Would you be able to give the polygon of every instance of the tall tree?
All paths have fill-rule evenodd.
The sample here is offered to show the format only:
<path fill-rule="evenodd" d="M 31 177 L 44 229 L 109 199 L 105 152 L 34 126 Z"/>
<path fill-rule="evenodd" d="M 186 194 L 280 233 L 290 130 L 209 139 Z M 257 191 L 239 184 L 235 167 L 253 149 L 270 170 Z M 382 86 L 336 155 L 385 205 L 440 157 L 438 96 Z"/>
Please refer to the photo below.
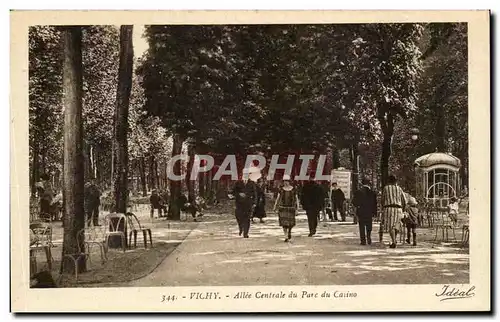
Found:
<path fill-rule="evenodd" d="M 420 94 L 419 103 L 421 107 L 415 119 L 415 123 L 420 129 L 419 149 L 421 153 L 428 153 L 437 150 L 441 152 L 451 152 L 462 160 L 463 166 L 461 170 L 462 178 L 467 182 L 468 148 L 468 59 L 467 34 L 467 23 L 444 23 L 427 25 L 430 37 L 424 62 L 424 75 L 420 84 Z"/>
<path fill-rule="evenodd" d="M 86 149 L 87 168 L 94 172 L 87 175 L 93 176 L 97 175 L 97 179 L 101 184 L 105 182 L 110 184 L 111 172 L 111 143 L 113 139 L 113 122 L 108 121 L 113 118 L 115 109 L 119 58 L 119 30 L 114 26 L 107 26 L 94 25 L 83 28 L 83 77 L 85 90 L 83 100 L 84 126 Z M 94 164 L 89 163 L 93 158 Z"/>
<path fill-rule="evenodd" d="M 116 156 L 114 157 L 115 163 L 114 188 L 115 210 L 120 213 L 126 213 L 128 192 L 128 140 L 127 136 L 128 130 L 128 123 L 129 103 L 132 84 L 133 62 L 133 47 L 132 38 L 133 26 L 129 25 L 124 25 L 120 27 L 120 45 L 119 66 L 115 116 L 114 143 Z"/>
<path fill-rule="evenodd" d="M 38 181 L 41 172 L 56 173 L 58 178 L 62 170 L 62 151 L 63 147 L 62 126 L 63 119 L 61 102 L 62 96 L 62 63 L 63 51 L 60 32 L 56 28 L 49 26 L 31 26 L 29 30 L 29 123 L 30 185 L 32 193 L 36 191 L 33 185 Z"/>
<path fill-rule="evenodd" d="M 30 179 L 32 184 L 38 180 L 39 171 L 53 174 L 57 189 L 61 175 L 63 160 L 62 156 L 63 146 L 63 109 L 61 104 L 62 90 L 62 63 L 63 51 L 60 32 L 55 26 L 34 26 L 29 28 L 29 48 L 30 142 Z M 87 163 L 88 175 L 97 175 L 98 179 L 109 179 L 109 161 L 111 156 L 110 149 L 113 133 L 113 124 L 109 121 L 113 116 L 116 94 L 119 38 L 118 31 L 115 26 L 82 26 L 82 33 L 83 97 L 84 153 Z"/>
<path fill-rule="evenodd" d="M 221 96 L 220 84 L 214 80 L 224 78 L 225 62 L 225 57 L 219 45 L 223 34 L 224 28 L 220 26 L 146 26 L 145 32 L 149 45 L 149 49 L 142 62 L 138 72 L 142 77 L 141 83 L 144 88 L 146 103 L 146 108 L 149 114 L 160 118 L 163 126 L 173 133 L 172 156 L 180 152 L 185 141 L 191 138 L 197 147 L 210 138 L 210 129 L 220 126 L 222 120 L 219 112 L 224 106 L 217 101 Z M 169 217 L 173 219 L 180 218 L 179 208 L 176 204 L 180 196 L 180 181 L 172 180 L 170 186 Z M 173 170 L 178 175 L 180 169 L 177 162 Z"/>
<path fill-rule="evenodd" d="M 376 115 L 382 134 L 382 143 L 380 167 L 382 186 L 386 183 L 389 172 L 389 164 L 392 151 L 392 142 L 394 134 L 396 120 L 399 116 L 405 118 L 416 111 L 417 86 L 422 67 L 418 45 L 422 32 L 423 26 L 419 24 L 402 23 L 404 24 L 369 24 L 361 25 L 359 36 L 360 49 L 357 54 L 360 65 L 360 69 L 366 81 L 363 85 L 363 90 L 366 94 L 367 103 L 375 108 Z"/>
<path fill-rule="evenodd" d="M 84 185 L 83 140 L 82 103 L 83 91 L 82 68 L 82 32 L 81 27 L 74 26 L 63 28 L 62 39 L 64 46 L 63 79 L 64 133 L 64 201 L 65 207 L 63 245 L 63 254 L 79 254 L 80 249 L 84 247 L 83 240 L 79 240 L 77 235 L 80 230 L 84 228 Z M 61 271 L 70 272 L 74 269 L 73 261 L 64 255 L 61 264 Z M 78 272 L 83 272 L 86 268 L 85 257 L 80 257 L 76 268 Z"/>
<path fill-rule="evenodd" d="M 143 88 L 140 85 L 140 76 L 135 75 L 132 87 L 129 112 L 129 142 L 128 140 L 130 162 L 137 174 L 140 179 L 140 184 L 143 196 L 147 196 L 146 171 L 146 159 L 154 155 L 155 161 L 155 166 L 165 169 L 170 157 L 171 147 L 171 141 L 170 134 L 161 124 L 161 119 L 147 114 L 145 104 Z M 164 171 L 157 171 L 161 172 L 165 179 Z"/>

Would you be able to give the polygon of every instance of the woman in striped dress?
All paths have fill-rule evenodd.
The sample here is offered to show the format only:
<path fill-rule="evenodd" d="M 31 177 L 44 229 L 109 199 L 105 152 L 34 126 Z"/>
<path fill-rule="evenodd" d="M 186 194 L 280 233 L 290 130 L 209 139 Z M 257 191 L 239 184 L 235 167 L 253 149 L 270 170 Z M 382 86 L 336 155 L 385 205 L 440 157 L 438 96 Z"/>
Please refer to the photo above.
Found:
<path fill-rule="evenodd" d="M 405 198 L 405 194 L 401 188 L 397 184 L 397 180 L 395 176 L 392 175 L 388 177 L 387 185 L 383 188 L 382 195 L 382 208 L 383 206 L 381 225 L 379 233 L 381 244 L 383 241 L 383 232 L 388 231 L 391 237 L 392 244 L 391 242 L 390 248 L 396 248 L 396 243 L 399 224 L 403 218 L 403 211 L 406 202 Z"/>
<path fill-rule="evenodd" d="M 278 207 L 278 212 L 279 224 L 283 229 L 285 237 L 285 242 L 288 242 L 292 237 L 291 233 L 292 229 L 296 224 L 295 216 L 298 208 L 298 204 L 297 195 L 295 188 L 289 183 L 290 177 L 286 174 L 283 178 L 283 185 L 280 189 L 277 197 L 275 205 L 274 210 Z"/>

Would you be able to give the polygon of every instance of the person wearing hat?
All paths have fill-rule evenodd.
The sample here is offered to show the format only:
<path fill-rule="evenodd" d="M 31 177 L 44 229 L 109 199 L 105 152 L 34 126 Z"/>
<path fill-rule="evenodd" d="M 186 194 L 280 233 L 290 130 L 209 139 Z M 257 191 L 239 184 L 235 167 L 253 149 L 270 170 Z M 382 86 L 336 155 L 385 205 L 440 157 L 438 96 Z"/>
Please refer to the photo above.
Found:
<path fill-rule="evenodd" d="M 298 201 L 296 192 L 294 187 L 290 183 L 290 175 L 283 175 L 283 184 L 278 193 L 276 201 L 273 210 L 274 212 L 278 207 L 278 212 L 279 224 L 283 229 L 285 240 L 283 241 L 288 242 L 292 237 L 292 229 L 296 224 L 295 218 L 298 207 Z"/>
<path fill-rule="evenodd" d="M 249 232 L 251 220 L 255 211 L 259 197 L 259 190 L 257 182 L 262 176 L 260 169 L 254 166 L 250 166 L 246 171 L 248 174 L 248 179 L 245 183 L 244 189 L 245 201 L 244 206 L 244 210 L 242 214 L 242 220 L 243 238 L 249 238 Z"/>
<path fill-rule="evenodd" d="M 308 220 L 309 232 L 309 238 L 316 234 L 317 227 L 319 214 L 323 207 L 324 203 L 325 192 L 322 186 L 320 186 L 316 180 L 309 180 L 303 185 L 300 197 L 302 207 L 306 212 Z"/>
<path fill-rule="evenodd" d="M 338 221 L 337 210 L 338 210 L 341 216 L 342 221 L 344 222 L 346 221 L 346 217 L 344 209 L 345 195 L 342 190 L 338 187 L 336 182 L 332 183 L 332 188 L 331 197 L 333 209 L 333 213 L 335 221 Z"/>
<path fill-rule="evenodd" d="M 266 212 L 265 208 L 266 202 L 266 197 L 265 193 L 264 180 L 260 177 L 257 181 L 257 186 L 256 184 L 257 192 L 257 198 L 255 208 L 252 217 L 252 221 L 253 223 L 253 218 L 259 218 L 260 222 L 264 223 L 263 217 L 264 219 L 266 216 Z"/>
<path fill-rule="evenodd" d="M 231 192 L 230 193 L 230 198 L 235 200 L 235 217 L 238 225 L 239 231 L 239 236 L 241 236 L 243 232 L 243 224 L 244 204 L 245 199 L 244 201 L 245 194 L 244 196 L 245 185 L 243 181 L 237 181 L 234 186 Z"/>
<path fill-rule="evenodd" d="M 252 180 L 247 180 L 246 182 L 240 181 L 236 182 L 236 183 L 231 194 L 235 199 L 235 213 L 236 219 L 238 223 L 239 229 L 239 235 L 243 235 L 244 238 L 249 238 L 250 221 L 255 208 L 255 203 L 257 199 L 257 190 L 256 183 Z M 255 179 L 254 175 L 249 177 L 252 179 Z"/>
<path fill-rule="evenodd" d="M 354 196 L 353 200 L 353 204 L 356 208 L 356 215 L 358 218 L 361 245 L 371 244 L 372 219 L 377 213 L 377 197 L 376 193 L 372 190 L 370 181 L 366 179 L 362 179 L 362 187 L 358 190 Z"/>
<path fill-rule="evenodd" d="M 91 178 L 87 183 L 84 190 L 85 200 L 85 209 L 87 217 L 87 226 L 93 225 L 94 226 L 99 226 L 98 220 L 99 218 L 99 213 L 100 201 L 101 193 L 95 182 L 95 178 Z"/>

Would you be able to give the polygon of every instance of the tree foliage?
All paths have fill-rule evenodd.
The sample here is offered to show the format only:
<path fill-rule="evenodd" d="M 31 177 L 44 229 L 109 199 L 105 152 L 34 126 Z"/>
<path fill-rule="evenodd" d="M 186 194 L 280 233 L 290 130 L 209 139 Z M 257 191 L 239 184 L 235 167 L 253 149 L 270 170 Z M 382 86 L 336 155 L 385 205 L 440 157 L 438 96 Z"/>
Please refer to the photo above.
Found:
<path fill-rule="evenodd" d="M 286 154 L 290 152 L 323 153 L 333 150 L 349 149 L 350 168 L 355 166 L 356 154 L 362 158 L 360 173 L 376 178 L 373 169 L 378 168 L 383 180 L 391 172 L 411 179 L 412 161 L 416 156 L 439 149 L 452 152 L 467 163 L 467 26 L 463 24 L 442 23 L 436 24 L 390 23 L 384 24 L 291 25 L 158 25 L 146 26 L 144 35 L 149 45 L 147 52 L 138 59 L 132 86 L 128 139 L 131 168 L 154 174 L 158 166 L 162 172 L 170 153 L 177 153 L 185 143 L 197 153 L 210 153 L 215 155 L 256 153 L 263 151 Z M 83 40 L 85 137 L 88 145 L 99 147 L 98 156 L 102 176 L 111 175 L 111 145 L 118 66 L 118 30 L 112 26 L 92 26 L 84 28 Z M 30 157 L 45 155 L 48 164 L 60 164 L 61 91 L 60 46 L 56 28 L 39 26 L 30 28 Z M 421 129 L 418 142 L 411 141 L 412 127 Z"/>
<path fill-rule="evenodd" d="M 31 179 L 33 183 L 39 179 L 39 172 L 50 172 L 61 171 L 62 145 L 62 48 L 60 40 L 60 33 L 55 27 L 43 26 L 34 26 L 29 28 L 29 133 L 30 163 L 32 171 Z M 52 162 L 59 159 L 58 163 Z"/>

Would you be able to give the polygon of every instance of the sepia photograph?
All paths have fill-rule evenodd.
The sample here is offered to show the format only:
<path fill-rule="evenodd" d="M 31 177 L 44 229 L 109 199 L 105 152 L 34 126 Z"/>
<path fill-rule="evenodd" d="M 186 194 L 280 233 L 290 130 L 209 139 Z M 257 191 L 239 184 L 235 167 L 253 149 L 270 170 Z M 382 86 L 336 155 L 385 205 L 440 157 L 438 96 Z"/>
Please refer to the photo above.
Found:
<path fill-rule="evenodd" d="M 19 54 L 18 105 L 12 100 L 11 112 L 20 114 L 10 155 L 17 167 L 11 174 L 16 196 L 11 212 L 13 234 L 17 235 L 11 246 L 12 265 L 23 271 L 11 276 L 13 292 L 23 293 L 24 302 L 13 306 L 23 311 L 30 292 L 81 294 L 87 303 L 73 303 L 74 309 L 101 310 L 92 299 L 113 292 L 115 312 L 124 292 L 148 290 L 148 305 L 169 310 L 211 311 L 215 302 L 227 312 L 250 310 L 254 299 L 262 311 L 266 301 L 284 301 L 279 311 L 314 310 L 310 303 L 325 301 L 320 311 L 360 307 L 356 301 L 375 301 L 377 291 L 402 295 L 394 303 L 400 310 L 424 308 L 404 302 L 405 295 L 418 302 L 420 285 L 428 288 L 424 296 L 439 310 L 490 310 L 489 265 L 489 17 L 488 11 L 462 12 L 454 19 L 426 19 L 423 11 L 415 20 L 384 18 L 384 12 L 365 13 L 369 19 L 329 19 L 271 19 L 271 12 L 261 21 L 233 12 L 220 19 L 184 20 L 172 15 L 166 19 L 126 19 L 103 19 L 103 12 L 93 21 L 91 11 L 72 22 L 70 12 L 52 14 L 66 18 L 29 19 L 28 11 L 10 14 L 24 27 L 11 32 L 19 34 L 25 56 Z M 39 293 L 33 293 L 31 303 L 37 310 L 50 310 L 54 305 L 33 304 Z M 139 309 L 131 294 L 122 310 Z M 487 62 L 472 72 L 473 58 Z M 486 52 L 478 51 L 477 43 L 486 43 Z M 387 310 L 386 306 L 372 306 L 369 310 Z"/>

